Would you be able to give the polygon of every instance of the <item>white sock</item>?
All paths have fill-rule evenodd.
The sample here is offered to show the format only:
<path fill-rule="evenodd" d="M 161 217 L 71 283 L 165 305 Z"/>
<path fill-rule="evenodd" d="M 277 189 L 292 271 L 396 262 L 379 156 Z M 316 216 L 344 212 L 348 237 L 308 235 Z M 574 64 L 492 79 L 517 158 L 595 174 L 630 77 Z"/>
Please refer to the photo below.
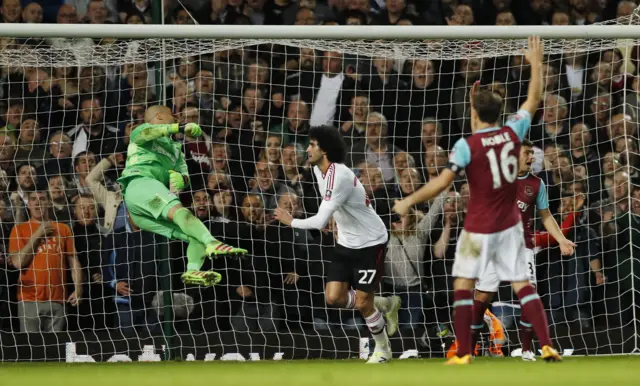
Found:
<path fill-rule="evenodd" d="M 385 327 L 386 322 L 381 312 L 376 308 L 373 313 L 369 316 L 364 319 L 376 343 L 376 348 L 381 347 L 379 348 L 386 347 L 388 343 L 388 338 Z"/>
<path fill-rule="evenodd" d="M 345 307 L 347 309 L 353 309 L 355 308 L 356 300 L 356 291 L 354 290 L 349 290 L 347 294 L 347 303 Z"/>

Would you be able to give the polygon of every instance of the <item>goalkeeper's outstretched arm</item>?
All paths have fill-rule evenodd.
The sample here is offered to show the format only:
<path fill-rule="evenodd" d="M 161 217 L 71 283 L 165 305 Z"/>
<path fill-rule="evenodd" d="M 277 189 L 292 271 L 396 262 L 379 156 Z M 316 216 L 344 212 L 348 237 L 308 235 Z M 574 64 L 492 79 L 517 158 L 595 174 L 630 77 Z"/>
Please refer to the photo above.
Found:
<path fill-rule="evenodd" d="M 180 128 L 178 124 L 143 124 L 137 128 L 131 133 L 130 142 L 139 145 L 155 140 L 162 137 L 167 137 L 173 134 L 178 133 Z"/>

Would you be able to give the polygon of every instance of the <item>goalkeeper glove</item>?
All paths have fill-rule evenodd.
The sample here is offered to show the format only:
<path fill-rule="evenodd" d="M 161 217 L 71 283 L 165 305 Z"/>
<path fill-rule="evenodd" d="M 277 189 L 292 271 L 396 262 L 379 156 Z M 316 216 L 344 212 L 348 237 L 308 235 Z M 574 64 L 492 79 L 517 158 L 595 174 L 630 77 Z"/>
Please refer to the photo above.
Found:
<path fill-rule="evenodd" d="M 192 137 L 198 137 L 202 135 L 202 130 L 198 124 L 194 123 L 188 123 L 183 127 L 182 131 L 186 134 L 185 135 Z"/>
<path fill-rule="evenodd" d="M 179 192 L 183 190 L 185 186 L 185 180 L 182 174 L 172 170 L 170 170 L 169 173 L 169 183 L 170 191 L 175 193 Z"/>
<path fill-rule="evenodd" d="M 198 124 L 194 123 L 188 123 L 184 125 L 180 124 L 171 124 L 167 134 L 174 134 L 180 132 L 192 137 L 198 137 L 202 135 L 202 130 Z"/>

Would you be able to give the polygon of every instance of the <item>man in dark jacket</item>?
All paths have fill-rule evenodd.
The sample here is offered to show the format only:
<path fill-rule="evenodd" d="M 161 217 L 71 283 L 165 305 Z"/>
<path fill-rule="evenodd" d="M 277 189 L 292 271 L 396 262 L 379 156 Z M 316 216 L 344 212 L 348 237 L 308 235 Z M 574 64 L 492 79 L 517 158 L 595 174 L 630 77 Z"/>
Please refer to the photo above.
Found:
<path fill-rule="evenodd" d="M 115 301 L 117 310 L 116 319 L 116 324 L 125 335 L 135 334 L 138 327 L 138 333 L 148 328 L 149 333 L 159 330 L 160 327 L 156 313 L 150 306 L 153 297 L 157 289 L 157 280 L 158 276 L 157 261 L 163 239 L 149 232 L 135 231 L 128 222 L 125 232 L 112 233 L 105 239 L 103 260 L 106 264 L 103 276 L 105 281 L 115 292 Z"/>

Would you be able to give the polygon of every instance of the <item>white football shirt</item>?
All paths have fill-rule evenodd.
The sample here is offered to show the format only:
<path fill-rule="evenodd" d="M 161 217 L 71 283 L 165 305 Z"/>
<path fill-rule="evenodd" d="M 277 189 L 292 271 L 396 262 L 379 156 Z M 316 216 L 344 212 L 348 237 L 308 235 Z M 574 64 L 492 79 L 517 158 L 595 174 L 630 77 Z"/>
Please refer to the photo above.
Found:
<path fill-rule="evenodd" d="M 343 164 L 332 163 L 324 175 L 316 165 L 313 169 L 317 179 L 322 198 L 322 202 L 316 215 L 306 219 L 294 219 L 291 226 L 295 228 L 306 229 L 323 229 L 333 214 L 338 232 L 338 244 L 351 249 L 360 249 L 381 244 L 388 240 L 388 233 L 384 223 L 372 207 L 363 186 L 352 171 Z"/>

